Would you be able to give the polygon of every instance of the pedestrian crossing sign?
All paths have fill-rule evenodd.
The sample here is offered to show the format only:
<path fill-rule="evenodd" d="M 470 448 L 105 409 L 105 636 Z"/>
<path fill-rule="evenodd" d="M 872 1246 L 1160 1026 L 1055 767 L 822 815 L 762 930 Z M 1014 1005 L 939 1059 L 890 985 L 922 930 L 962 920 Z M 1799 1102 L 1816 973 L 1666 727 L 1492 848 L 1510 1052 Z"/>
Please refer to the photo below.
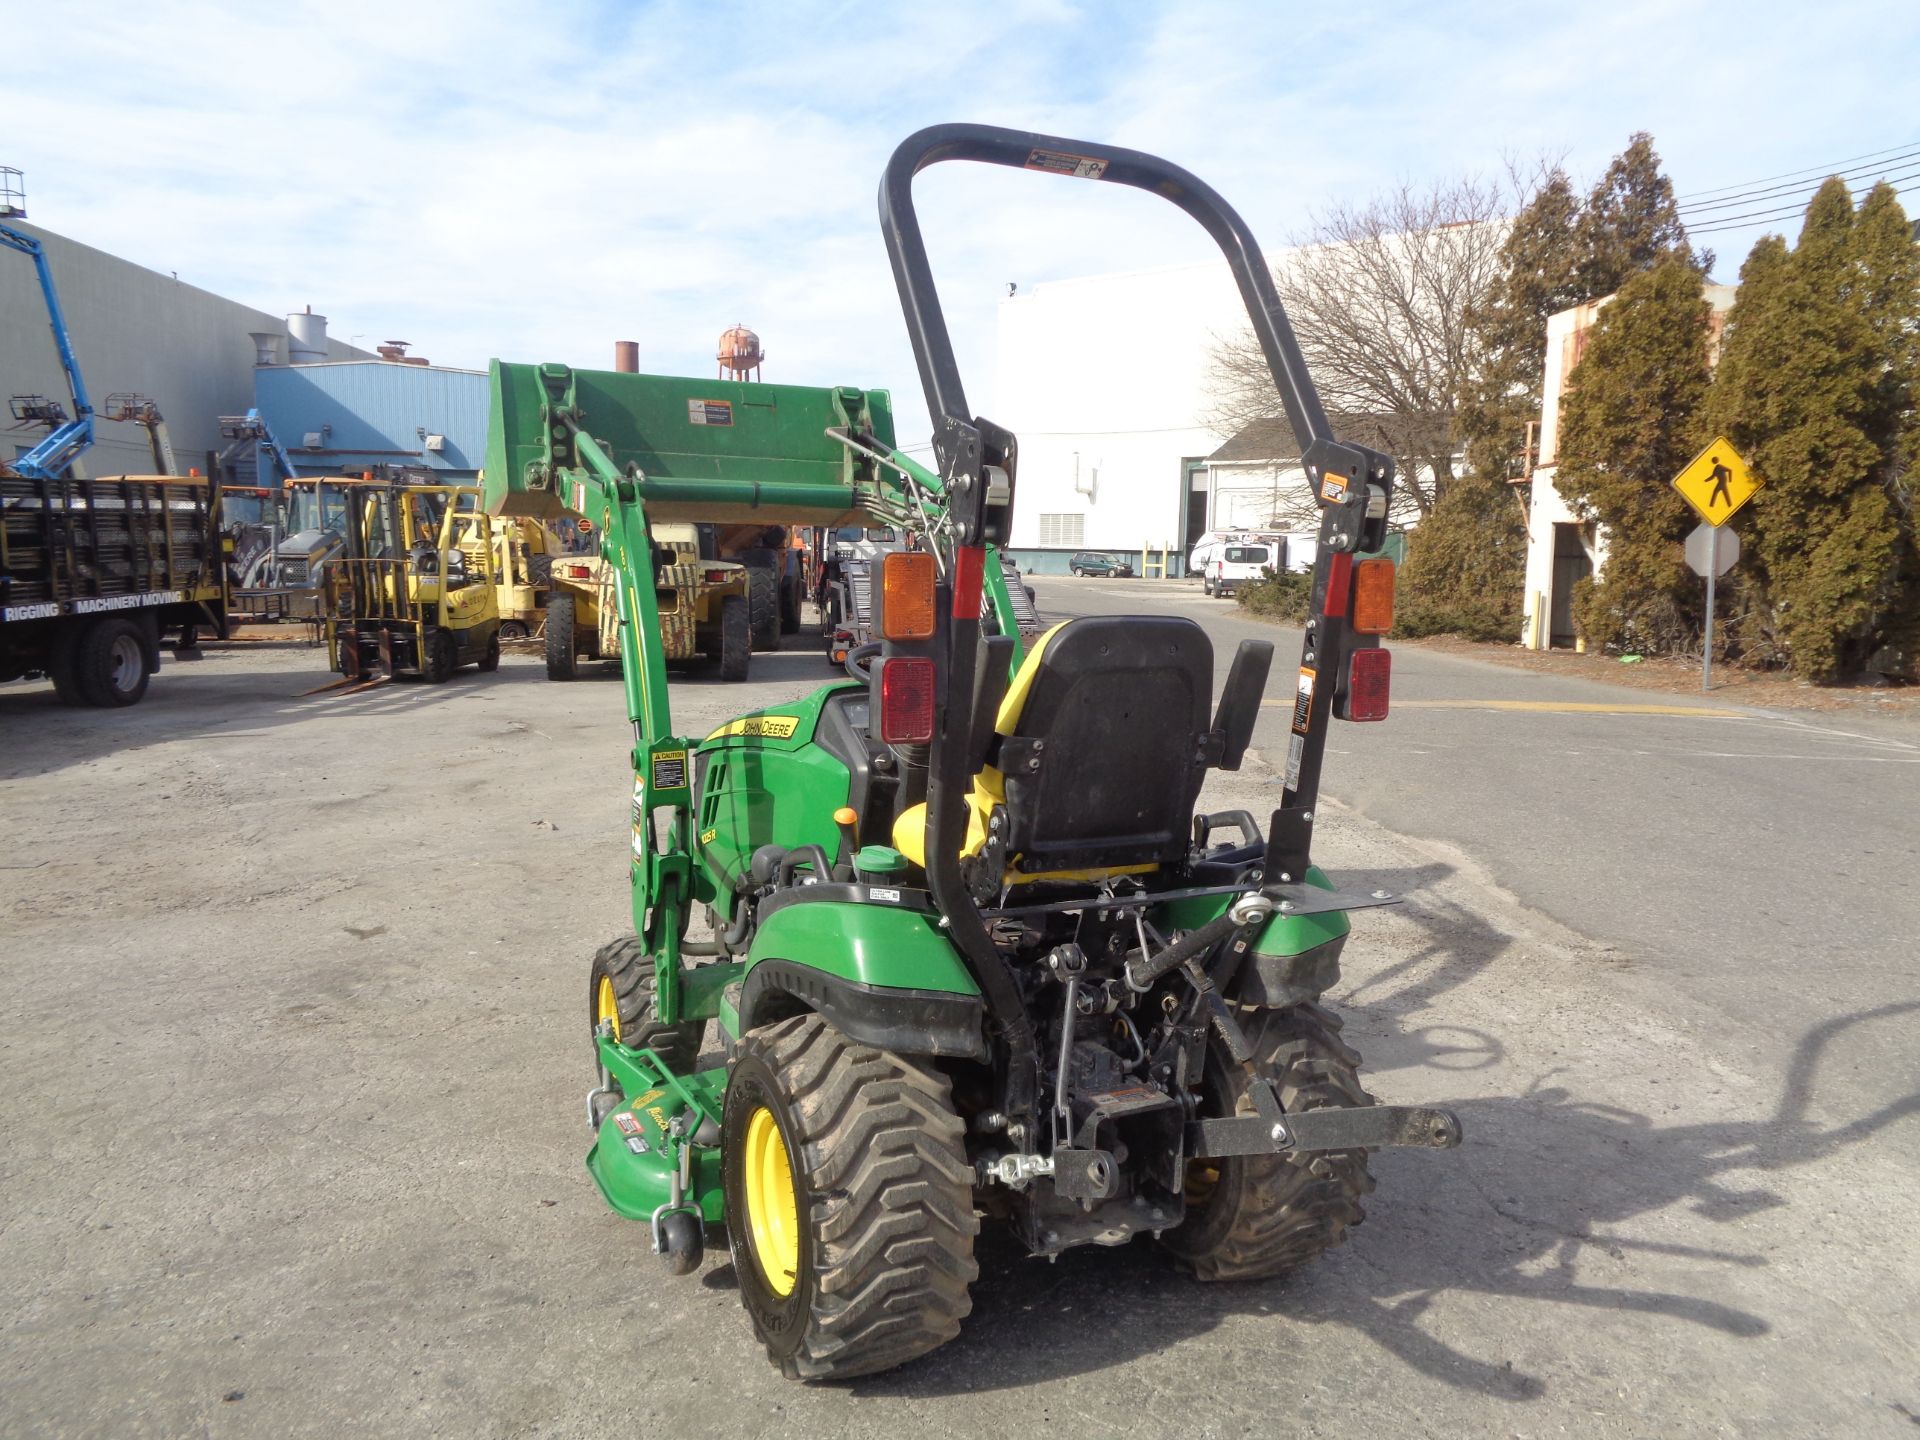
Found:
<path fill-rule="evenodd" d="M 1709 526 L 1723 525 L 1752 498 L 1764 482 L 1752 473 L 1742 458 L 1722 435 L 1717 437 L 1674 478 L 1673 485 Z"/>

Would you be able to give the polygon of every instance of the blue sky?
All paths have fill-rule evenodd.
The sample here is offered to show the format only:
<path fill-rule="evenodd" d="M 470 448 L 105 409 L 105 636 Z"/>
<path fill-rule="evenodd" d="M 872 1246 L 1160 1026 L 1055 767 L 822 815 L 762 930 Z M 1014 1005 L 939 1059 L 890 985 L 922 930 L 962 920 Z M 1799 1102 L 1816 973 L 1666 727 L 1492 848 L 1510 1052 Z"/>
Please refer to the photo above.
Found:
<path fill-rule="evenodd" d="M 1364 198 L 1402 180 L 1498 170 L 1504 156 L 1563 155 L 1576 180 L 1590 180 L 1635 129 L 1651 130 L 1683 197 L 1905 145 L 1920 151 L 1920 3 L 1759 3 L 1169 4 L 1004 0 L 997 4 L 416 3 L 62 5 L 0 0 L 8 57 L 0 162 L 25 169 L 35 222 L 275 313 L 313 304 L 343 337 L 408 339 L 435 361 L 479 366 L 490 356 L 607 365 L 614 338 L 638 339 L 646 370 L 708 374 L 718 332 L 742 320 L 765 338 L 768 380 L 891 386 L 900 398 L 905 442 L 923 438 L 925 422 L 875 219 L 875 185 L 892 145 L 923 123 L 969 118 L 1162 152 L 1213 182 L 1274 249 L 1309 229 L 1315 209 Z M 1007 284 L 1173 263 L 1209 254 L 1204 236 L 1170 208 L 1131 192 L 977 167 L 944 166 L 921 178 L 922 215 L 976 406 L 990 402 L 993 311 Z M 1708 236 L 1731 279 L 1759 227 Z"/>

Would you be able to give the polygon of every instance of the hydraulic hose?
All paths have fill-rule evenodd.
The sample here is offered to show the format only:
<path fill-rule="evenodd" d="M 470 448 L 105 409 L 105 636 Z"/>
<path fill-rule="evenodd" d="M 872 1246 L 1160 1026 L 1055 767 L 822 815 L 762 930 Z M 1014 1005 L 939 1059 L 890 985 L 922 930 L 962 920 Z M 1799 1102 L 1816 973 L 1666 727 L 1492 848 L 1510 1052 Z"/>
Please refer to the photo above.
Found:
<path fill-rule="evenodd" d="M 1137 992 L 1144 992 L 1160 979 L 1189 960 L 1196 958 L 1240 928 L 1242 922 L 1230 911 L 1185 935 L 1152 957 L 1129 961 L 1125 968 L 1125 978 L 1129 988 Z"/>

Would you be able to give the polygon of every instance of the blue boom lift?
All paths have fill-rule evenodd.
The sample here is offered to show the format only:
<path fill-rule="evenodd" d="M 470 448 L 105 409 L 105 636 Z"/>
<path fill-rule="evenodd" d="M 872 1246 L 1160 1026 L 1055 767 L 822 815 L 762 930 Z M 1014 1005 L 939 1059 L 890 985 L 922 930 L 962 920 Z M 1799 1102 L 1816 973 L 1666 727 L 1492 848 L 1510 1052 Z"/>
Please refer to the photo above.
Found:
<path fill-rule="evenodd" d="M 72 408 L 71 419 L 58 402 L 41 396 L 15 396 L 12 400 L 13 417 L 21 423 L 46 423 L 51 431 L 25 455 L 12 462 L 16 472 L 30 479 L 58 479 L 68 474 L 74 461 L 94 443 L 95 417 L 65 324 L 51 270 L 41 241 L 0 222 L 0 243 L 31 256 L 43 294 L 51 329 L 68 382 Z M 0 218 L 24 215 L 24 194 L 18 169 L 0 166 Z"/>

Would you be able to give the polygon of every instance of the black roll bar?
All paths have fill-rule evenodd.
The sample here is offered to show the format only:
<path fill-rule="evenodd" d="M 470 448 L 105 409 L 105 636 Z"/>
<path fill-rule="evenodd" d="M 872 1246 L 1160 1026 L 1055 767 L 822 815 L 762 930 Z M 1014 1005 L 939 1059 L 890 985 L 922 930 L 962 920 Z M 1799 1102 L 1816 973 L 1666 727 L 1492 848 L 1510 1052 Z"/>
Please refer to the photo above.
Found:
<path fill-rule="evenodd" d="M 915 175 L 937 162 L 966 160 L 1129 186 L 1166 198 L 1196 220 L 1215 241 L 1230 267 L 1296 440 L 1308 481 L 1322 510 L 1317 561 L 1301 669 L 1305 697 L 1291 734 L 1282 805 L 1271 818 L 1265 866 L 1268 884 L 1304 881 L 1321 761 L 1337 683 L 1305 684 L 1322 670 L 1335 677 L 1353 641 L 1345 621 L 1345 568 L 1336 594 L 1330 583 L 1338 562 L 1383 543 L 1394 469 L 1389 456 L 1335 440 L 1263 255 L 1244 221 L 1211 187 L 1178 166 L 1153 155 L 1107 145 L 976 124 L 954 123 L 926 127 L 898 145 L 884 173 L 878 198 L 882 229 L 934 429 L 933 442 L 947 493 L 957 546 L 967 548 L 975 581 L 982 542 L 1007 539 L 1017 455 L 1014 435 L 970 413 L 910 191 Z M 1037 1068 L 1035 1037 L 1018 987 L 972 902 L 958 862 L 965 831 L 980 630 L 976 593 L 966 607 L 952 606 L 942 625 L 944 693 L 929 760 L 926 860 L 929 888 L 981 989 L 1005 1046 L 1005 1108 L 1013 1141 L 1031 1140 Z"/>
<path fill-rule="evenodd" d="M 1235 278 L 1303 457 L 1315 442 L 1330 443 L 1334 438 L 1259 246 L 1241 217 L 1208 185 L 1184 169 L 1156 156 L 1118 147 L 970 123 L 949 123 L 924 128 L 900 143 L 885 170 L 880 191 L 881 223 L 923 385 L 934 420 L 972 422 L 911 195 L 912 180 L 920 171 L 943 161 L 966 160 L 1090 179 L 1144 190 L 1168 200 L 1194 218 L 1218 244 Z"/>

